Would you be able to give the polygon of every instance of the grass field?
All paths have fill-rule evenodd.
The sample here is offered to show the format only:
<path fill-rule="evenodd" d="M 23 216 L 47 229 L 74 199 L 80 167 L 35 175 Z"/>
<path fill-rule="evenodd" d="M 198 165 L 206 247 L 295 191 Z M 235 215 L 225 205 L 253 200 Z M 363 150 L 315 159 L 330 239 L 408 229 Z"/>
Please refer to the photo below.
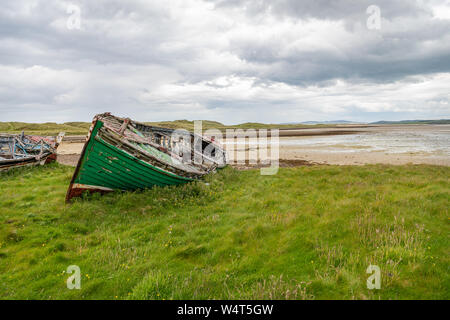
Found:
<path fill-rule="evenodd" d="M 448 213 L 450 192 L 449 184 L 450 168 L 427 166 L 322 166 L 283 168 L 275 176 L 261 176 L 257 170 L 239 171 L 227 168 L 206 178 L 208 185 L 203 182 L 172 188 L 157 188 L 141 192 L 111 194 L 104 197 L 94 196 L 66 205 L 63 198 L 74 168 L 54 164 L 44 167 L 14 171 L 0 174 L 0 299 L 211 299 L 215 298 L 288 299 L 450 299 L 449 264 L 449 240 L 450 222 Z M 82 273 L 81 290 L 66 289 L 66 267 L 78 264 Z M 371 264 L 381 267 L 381 290 L 368 290 L 366 286 L 366 268 Z"/>

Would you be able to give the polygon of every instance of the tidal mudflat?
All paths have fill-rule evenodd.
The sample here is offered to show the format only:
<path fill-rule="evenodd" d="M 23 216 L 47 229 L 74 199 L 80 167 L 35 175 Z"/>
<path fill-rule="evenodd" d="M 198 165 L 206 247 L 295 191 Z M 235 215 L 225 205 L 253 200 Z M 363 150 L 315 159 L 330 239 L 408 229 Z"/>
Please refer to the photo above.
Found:
<path fill-rule="evenodd" d="M 294 134 L 287 136 L 281 131 L 279 142 L 279 159 L 284 160 L 299 160 L 322 164 L 348 165 L 381 164 L 393 164 L 398 165 L 410 163 L 415 164 L 450 165 L 450 125 L 381 125 L 379 126 L 345 126 L 331 129 L 308 129 L 288 130 Z M 250 157 L 251 151 L 255 151 L 261 145 L 255 144 L 250 145 L 248 141 L 240 142 L 229 140 L 224 140 L 224 144 L 227 149 L 236 151 L 235 155 L 236 159 L 239 153 L 245 153 L 246 160 Z M 327 134 L 320 134 L 325 130 Z"/>

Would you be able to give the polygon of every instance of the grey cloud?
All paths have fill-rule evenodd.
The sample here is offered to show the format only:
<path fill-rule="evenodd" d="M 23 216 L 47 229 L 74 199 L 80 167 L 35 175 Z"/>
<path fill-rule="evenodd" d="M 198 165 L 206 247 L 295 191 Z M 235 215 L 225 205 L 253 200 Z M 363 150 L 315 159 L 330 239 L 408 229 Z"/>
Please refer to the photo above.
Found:
<path fill-rule="evenodd" d="M 435 19 L 432 8 L 436 1 L 384 0 L 289 1 L 202 1 L 198 0 L 163 2 L 105 0 L 39 1 L 12 0 L 3 2 L 0 8 L 0 66 L 9 72 L 0 75 L 0 112 L 10 120 L 23 116 L 43 120 L 51 109 L 51 118 L 88 120 L 95 112 L 123 110 L 163 119 L 190 118 L 209 118 L 229 122 L 258 120 L 249 118 L 259 108 L 259 121 L 271 120 L 270 112 L 278 108 L 277 116 L 288 117 L 298 116 L 319 119 L 325 115 L 315 104 L 332 105 L 331 96 L 348 97 L 348 103 L 339 100 L 337 110 L 348 110 L 341 115 L 360 114 L 362 118 L 371 116 L 362 105 L 382 86 L 391 83 L 401 96 L 401 87 L 413 81 L 427 85 L 426 76 L 433 84 L 434 96 L 421 102 L 424 114 L 436 115 L 431 109 L 450 114 L 445 104 L 450 99 L 436 83 L 448 83 L 448 78 L 438 76 L 450 73 L 450 19 Z M 383 20 L 381 30 L 368 30 L 366 26 L 366 7 L 374 4 L 380 7 Z M 81 7 L 81 30 L 69 30 L 64 26 L 69 15 L 66 11 L 69 2 Z M 363 96 L 347 90 L 356 85 L 372 88 Z M 394 95 L 398 110 L 415 103 Z M 305 98 L 305 92 L 314 96 Z M 227 81 L 234 77 L 240 81 Z"/>
<path fill-rule="evenodd" d="M 389 0 L 308 0 L 304 1 L 292 0 L 270 1 L 272 0 L 211 0 L 218 8 L 236 8 L 244 10 L 251 16 L 258 14 L 271 13 L 281 16 L 286 17 L 286 16 L 300 19 L 307 18 L 336 20 L 347 19 L 354 19 L 358 16 L 365 20 L 366 9 L 372 5 L 376 5 L 381 8 L 384 16 L 390 19 L 395 17 L 408 15 L 416 17 L 422 15 L 431 15 L 429 7 L 422 5 L 418 1 L 404 0 L 399 0 L 395 1 Z"/>
<path fill-rule="evenodd" d="M 335 50 L 326 49 L 314 50 L 314 52 L 295 50 L 288 56 L 280 56 L 280 52 L 287 45 L 283 37 L 275 37 L 263 41 L 255 39 L 239 39 L 232 42 L 233 50 L 243 59 L 251 63 L 272 66 L 260 75 L 274 80 L 300 85 L 337 78 L 344 78 L 354 81 L 369 79 L 373 81 L 393 81 L 409 75 L 450 71 L 450 20 L 431 19 L 429 9 L 417 6 L 413 1 L 379 1 L 374 3 L 381 5 L 383 22 L 381 30 L 368 30 L 365 25 L 366 13 L 364 9 L 374 1 L 357 1 L 353 3 L 346 1 L 327 1 L 328 5 L 321 1 L 283 1 L 275 3 L 272 8 L 271 2 L 260 1 L 265 5 L 257 8 L 265 12 L 261 7 L 299 18 L 310 17 L 343 20 L 349 35 Z M 321 41 L 333 40 L 331 34 L 329 39 L 322 37 Z M 248 2 L 238 2 L 243 8 Z M 299 35 L 298 41 L 302 41 L 303 36 Z M 346 41 L 353 42 L 351 46 L 347 45 Z M 355 14 L 363 19 L 355 18 Z"/>

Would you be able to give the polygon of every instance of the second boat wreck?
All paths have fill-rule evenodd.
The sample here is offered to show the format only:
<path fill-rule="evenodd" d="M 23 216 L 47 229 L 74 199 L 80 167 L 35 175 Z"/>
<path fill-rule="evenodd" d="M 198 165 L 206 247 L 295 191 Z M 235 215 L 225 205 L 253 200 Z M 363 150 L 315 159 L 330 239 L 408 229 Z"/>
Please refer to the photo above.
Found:
<path fill-rule="evenodd" d="M 0 134 L 0 171 L 2 171 L 25 166 L 42 165 L 56 160 L 56 150 L 64 135 L 64 133 L 60 133 L 57 137 L 45 137 L 33 135 L 26 135 L 22 133 L 20 134 Z"/>
<path fill-rule="evenodd" d="M 70 201 L 74 197 L 81 196 L 85 191 L 105 193 L 115 190 L 133 190 L 149 188 L 153 186 L 163 186 L 183 184 L 199 178 L 220 167 L 224 166 L 226 162 L 225 151 L 215 143 L 199 135 L 183 131 L 151 126 L 128 119 L 114 116 L 109 113 L 104 113 L 94 117 L 92 125 L 66 196 L 66 201 Z"/>

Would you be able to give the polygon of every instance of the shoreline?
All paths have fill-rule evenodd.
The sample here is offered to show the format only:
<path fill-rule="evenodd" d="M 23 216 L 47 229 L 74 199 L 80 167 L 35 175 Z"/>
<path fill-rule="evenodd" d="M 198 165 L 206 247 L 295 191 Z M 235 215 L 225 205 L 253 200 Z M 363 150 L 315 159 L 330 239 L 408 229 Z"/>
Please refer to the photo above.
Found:
<path fill-rule="evenodd" d="M 444 166 L 450 166 L 450 160 L 447 136 L 450 136 L 450 125 L 344 125 L 332 127 L 291 129 L 280 129 L 279 154 L 280 166 L 329 165 L 354 165 L 377 164 L 397 165 L 414 164 L 424 164 Z M 59 147 L 57 161 L 62 164 L 75 166 L 84 145 L 85 136 L 66 136 Z M 256 147 L 248 145 L 248 140 L 243 144 L 230 144 L 231 139 L 225 139 L 223 145 L 225 149 L 235 148 L 235 158 L 244 159 L 250 159 L 249 154 L 258 159 L 258 151 Z M 254 167 L 254 165 L 229 163 L 234 167 L 241 168 Z M 337 139 L 327 139 L 333 136 Z M 262 167 L 260 163 L 255 166 Z M 437 142 L 437 147 L 432 144 Z"/>

